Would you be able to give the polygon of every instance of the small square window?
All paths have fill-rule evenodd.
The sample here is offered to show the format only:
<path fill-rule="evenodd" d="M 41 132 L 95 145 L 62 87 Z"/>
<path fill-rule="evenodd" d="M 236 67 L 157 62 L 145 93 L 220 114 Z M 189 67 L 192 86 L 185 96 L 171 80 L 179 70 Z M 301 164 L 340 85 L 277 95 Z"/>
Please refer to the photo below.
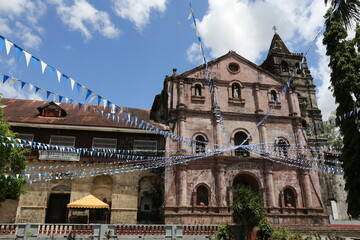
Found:
<path fill-rule="evenodd" d="M 133 149 L 137 151 L 138 154 L 153 155 L 157 153 L 157 141 L 145 140 L 134 140 L 134 144 Z"/>
<path fill-rule="evenodd" d="M 93 142 L 92 147 L 94 149 L 108 149 L 115 150 L 117 147 L 117 139 L 105 138 L 93 138 Z"/>
<path fill-rule="evenodd" d="M 50 145 L 52 145 L 64 147 L 74 147 L 75 143 L 75 137 L 73 136 L 66 136 L 52 135 L 50 139 Z"/>

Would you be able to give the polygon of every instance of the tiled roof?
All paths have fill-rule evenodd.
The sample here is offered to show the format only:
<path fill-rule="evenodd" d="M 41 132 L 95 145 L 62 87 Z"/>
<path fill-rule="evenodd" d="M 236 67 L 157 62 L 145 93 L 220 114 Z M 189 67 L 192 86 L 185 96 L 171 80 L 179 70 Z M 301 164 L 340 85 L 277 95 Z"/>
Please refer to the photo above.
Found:
<path fill-rule="evenodd" d="M 105 115 L 103 116 L 99 113 L 95 113 L 94 110 L 90 110 L 80 109 L 69 103 L 55 103 L 61 108 L 65 110 L 67 115 L 64 117 L 44 117 L 40 116 L 38 108 L 43 106 L 49 104 L 49 101 L 28 100 L 18 99 L 0 98 L 0 104 L 4 113 L 4 117 L 7 122 L 25 123 L 32 124 L 41 124 L 64 125 L 80 126 L 99 127 L 124 128 L 130 128 L 137 129 L 133 126 L 125 125 L 122 121 L 118 122 L 107 118 Z M 164 130 L 164 125 L 149 120 L 150 110 L 123 107 L 123 109 L 142 120 L 152 124 L 160 129 Z M 105 110 L 103 106 L 91 105 L 87 105 L 101 110 Z M 121 113 L 119 117 L 124 117 Z"/>

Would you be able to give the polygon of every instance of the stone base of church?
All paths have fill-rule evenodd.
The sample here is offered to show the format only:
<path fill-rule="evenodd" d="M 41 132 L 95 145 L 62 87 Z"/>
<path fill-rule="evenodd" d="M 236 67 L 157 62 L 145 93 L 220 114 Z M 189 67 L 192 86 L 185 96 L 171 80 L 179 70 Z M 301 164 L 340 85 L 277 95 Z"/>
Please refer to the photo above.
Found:
<path fill-rule="evenodd" d="M 226 207 L 221 208 L 215 207 L 166 207 L 164 212 L 165 224 L 172 225 L 217 225 L 221 223 L 227 223 L 232 224 L 232 210 Z M 329 217 L 325 214 L 324 214 L 322 209 L 310 208 L 268 208 L 266 214 L 270 222 L 275 226 L 330 226 Z"/>

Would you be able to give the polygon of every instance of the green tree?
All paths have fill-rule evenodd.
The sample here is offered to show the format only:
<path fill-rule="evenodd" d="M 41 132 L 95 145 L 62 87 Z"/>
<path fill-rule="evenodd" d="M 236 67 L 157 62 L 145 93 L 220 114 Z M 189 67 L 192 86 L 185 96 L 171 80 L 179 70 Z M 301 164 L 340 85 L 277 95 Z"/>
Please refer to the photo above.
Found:
<path fill-rule="evenodd" d="M 253 229 L 260 221 L 265 216 L 265 212 L 263 199 L 250 188 L 242 185 L 238 185 L 235 189 L 234 193 L 233 212 L 233 219 L 236 224 L 240 225 L 241 230 L 245 240 L 249 240 Z"/>
<path fill-rule="evenodd" d="M 330 58 L 329 66 L 332 71 L 330 80 L 334 97 L 338 106 L 335 113 L 338 117 L 350 112 L 354 109 L 360 107 L 360 58 L 359 54 L 360 44 L 360 28 L 358 25 L 355 30 L 356 32 L 354 39 L 348 39 L 347 31 L 342 18 L 341 12 L 336 11 L 333 16 L 332 20 L 327 22 L 326 30 L 324 34 L 323 42 L 326 46 L 327 51 L 326 53 Z M 343 136 L 342 158 L 344 170 L 344 176 L 346 181 L 345 188 L 348 192 L 347 200 L 348 204 L 348 213 L 355 218 L 360 216 L 360 161 L 360 113 L 352 112 L 352 114 L 348 114 L 345 118 L 341 118 L 337 123 Z"/>
<path fill-rule="evenodd" d="M 326 5 L 329 1 L 330 3 L 330 7 L 334 10 L 336 6 L 340 1 L 338 12 L 340 19 L 339 19 L 345 27 L 347 29 L 351 27 L 353 22 L 359 22 L 360 18 L 360 1 L 358 0 L 324 0 L 324 1 Z"/>
<path fill-rule="evenodd" d="M 20 176 L 22 172 L 26 166 L 26 157 L 25 159 L 26 150 L 14 147 L 4 146 L 3 143 L 8 144 L 15 143 L 5 137 L 14 137 L 15 135 L 10 129 L 9 124 L 4 120 L 3 116 L 3 112 L 0 107 L 0 135 L 6 138 L 0 137 L 0 205 L 8 198 L 15 199 L 19 198 L 20 194 L 24 192 L 24 188 L 26 184 L 26 179 Z M 14 176 L 20 174 L 18 178 Z"/>
<path fill-rule="evenodd" d="M 336 125 L 335 118 L 336 120 L 336 111 L 333 111 L 329 117 L 328 120 L 332 120 L 334 124 L 324 125 L 324 132 L 327 133 L 328 143 L 328 144 L 336 149 L 336 151 L 339 151 L 343 146 L 343 137 L 341 134 L 339 127 L 337 126 Z"/>

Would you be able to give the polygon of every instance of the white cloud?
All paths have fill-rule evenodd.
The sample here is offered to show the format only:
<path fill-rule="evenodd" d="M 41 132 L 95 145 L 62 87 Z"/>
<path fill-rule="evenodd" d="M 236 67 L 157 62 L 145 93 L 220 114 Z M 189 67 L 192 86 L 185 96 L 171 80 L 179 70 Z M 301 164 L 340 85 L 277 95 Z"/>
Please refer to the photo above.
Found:
<path fill-rule="evenodd" d="M 328 66 L 329 58 L 326 54 L 326 47 L 322 43 L 322 37 L 316 41 L 317 50 L 316 51 L 319 55 L 318 68 L 310 68 L 311 71 L 314 78 L 321 79 L 321 84 L 317 88 L 317 100 L 319 108 L 322 110 L 323 120 L 327 121 L 332 111 L 336 110 L 335 100 L 332 93 L 329 89 L 330 85 L 330 75 L 331 71 Z"/>
<path fill-rule="evenodd" d="M 202 19 L 198 21 L 198 29 L 203 40 L 206 46 L 210 48 L 212 57 L 218 57 L 224 54 L 230 50 L 234 50 L 246 58 L 252 61 L 257 61 L 261 58 L 261 53 L 268 50 L 273 33 L 272 28 L 275 24 L 283 40 L 287 43 L 289 48 L 296 48 L 291 43 L 297 43 L 309 42 L 314 38 L 316 31 L 324 22 L 323 18 L 326 8 L 322 1 L 303 0 L 305 1 L 289 0 L 267 0 L 263 1 L 235 0 L 209 0 L 209 7 L 207 13 Z"/>
<path fill-rule="evenodd" d="M 145 26 L 146 26 L 150 19 L 150 15 L 151 11 L 156 11 L 163 12 L 166 10 L 166 6 L 167 0 L 113 0 L 113 9 L 118 16 L 124 19 L 128 19 L 134 23 L 137 29 L 141 30 Z"/>
<path fill-rule="evenodd" d="M 108 38 L 116 38 L 120 34 L 120 30 L 116 28 L 116 27 L 111 21 L 108 13 L 99 10 L 85 0 L 76 0 L 72 6 L 67 6 L 63 1 L 57 0 L 52 1 L 57 5 L 57 13 L 60 17 L 64 24 L 68 25 L 71 30 L 78 30 L 84 35 L 87 40 L 92 38 L 92 34 L 91 31 L 94 30 L 98 32 L 104 36 Z"/>
<path fill-rule="evenodd" d="M 15 25 L 18 30 L 18 37 L 24 42 L 24 46 L 28 48 L 38 49 L 42 42 L 41 38 L 36 34 L 34 34 L 32 29 L 24 25 L 20 22 L 16 22 Z"/>
<path fill-rule="evenodd" d="M 305 52 L 316 35 L 323 26 L 324 22 L 324 15 L 327 9 L 323 1 L 303 0 L 304 1 L 291 0 L 208 0 L 209 4 L 207 12 L 203 18 L 198 20 L 197 25 L 204 44 L 210 51 L 211 57 L 214 58 L 221 56 L 231 50 L 235 50 L 239 54 L 252 61 L 260 64 L 261 58 L 268 50 L 273 34 L 272 26 L 276 26 L 279 34 L 291 52 Z M 329 76 L 330 70 L 327 68 L 328 60 L 325 55 L 321 40 L 318 40 L 316 45 L 312 46 L 318 48 L 316 53 L 320 54 L 320 59 L 316 67 L 311 70 L 314 76 L 319 79 L 321 83 L 318 93 L 318 101 L 323 114 L 324 120 L 335 107 L 331 93 L 327 88 L 329 85 Z M 187 49 L 188 57 L 194 56 L 194 46 L 192 45 Z"/>
<path fill-rule="evenodd" d="M 188 61 L 194 64 L 202 64 L 203 60 L 202 55 L 200 48 L 200 45 L 198 43 L 194 43 L 187 49 L 186 53 Z"/>
<path fill-rule="evenodd" d="M 0 30 L 3 34 L 16 36 L 17 37 L 24 41 L 24 45 L 28 47 L 34 48 L 38 48 L 41 43 L 41 40 L 39 36 L 43 31 L 43 28 L 38 24 L 39 20 L 44 14 L 46 10 L 46 4 L 41 1 L 21 0 L 13 0 L 11 1 L 0 1 Z M 18 20 L 21 19 L 21 22 Z"/>
<path fill-rule="evenodd" d="M 4 85 L 1 81 L 0 83 L 1 95 L 1 97 L 10 98 L 27 99 L 40 100 L 44 100 L 40 95 L 36 94 L 33 92 L 25 91 L 18 86 L 19 85 L 11 86 L 6 82 Z"/>

